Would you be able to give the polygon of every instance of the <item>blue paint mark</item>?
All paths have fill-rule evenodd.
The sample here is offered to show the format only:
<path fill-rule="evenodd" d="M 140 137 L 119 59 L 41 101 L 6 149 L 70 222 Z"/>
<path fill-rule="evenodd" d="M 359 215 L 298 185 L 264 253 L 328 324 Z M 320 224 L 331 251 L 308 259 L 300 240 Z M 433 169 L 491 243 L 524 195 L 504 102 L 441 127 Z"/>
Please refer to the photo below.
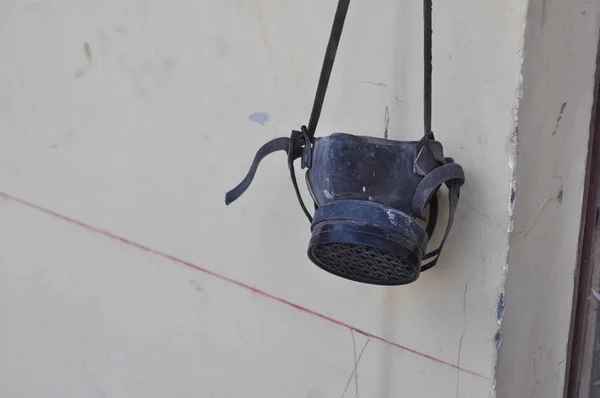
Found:
<path fill-rule="evenodd" d="M 256 112 L 250 115 L 249 114 L 249 119 L 254 122 L 263 125 L 265 125 L 268 120 L 269 120 L 270 116 L 268 113 L 264 112 Z"/>

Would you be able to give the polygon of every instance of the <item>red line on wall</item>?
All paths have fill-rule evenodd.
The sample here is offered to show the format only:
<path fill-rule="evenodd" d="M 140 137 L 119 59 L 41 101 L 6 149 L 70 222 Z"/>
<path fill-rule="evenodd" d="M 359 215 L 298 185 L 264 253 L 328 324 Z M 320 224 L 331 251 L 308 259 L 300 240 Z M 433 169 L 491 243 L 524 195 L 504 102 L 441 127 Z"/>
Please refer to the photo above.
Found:
<path fill-rule="evenodd" d="M 83 228 L 89 231 L 101 234 L 107 237 L 137 248 L 141 250 L 189 267 L 242 288 L 253 292 L 262 296 L 292 307 L 303 312 L 320 318 L 343 327 L 348 328 L 363 334 L 371 338 L 390 345 L 418 356 L 480 378 L 487 379 L 489 378 L 470 370 L 462 368 L 457 365 L 450 363 L 388 340 L 382 337 L 355 327 L 287 300 L 273 295 L 249 285 L 186 261 L 156 250 L 112 233 L 93 226 L 61 214 L 19 198 L 0 192 L 0 197 L 16 202 L 54 217 Z"/>

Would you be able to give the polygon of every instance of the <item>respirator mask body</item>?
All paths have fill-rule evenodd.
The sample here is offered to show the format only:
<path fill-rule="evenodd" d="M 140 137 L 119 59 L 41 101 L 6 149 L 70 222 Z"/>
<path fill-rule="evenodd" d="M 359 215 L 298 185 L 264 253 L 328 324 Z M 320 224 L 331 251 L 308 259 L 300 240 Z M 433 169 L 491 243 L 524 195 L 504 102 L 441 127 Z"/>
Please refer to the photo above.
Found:
<path fill-rule="evenodd" d="M 260 148 L 246 177 L 238 186 L 226 194 L 226 204 L 232 203 L 248 188 L 262 159 L 270 153 L 281 150 L 287 152 L 290 175 L 299 203 L 311 224 L 311 236 L 307 254 L 311 261 L 322 269 L 340 277 L 359 282 L 378 285 L 402 285 L 415 281 L 421 272 L 435 266 L 450 231 L 462 184 L 465 179 L 463 169 L 450 158 L 444 156 L 442 144 L 436 140 L 430 128 L 431 122 L 431 0 L 425 0 L 425 61 L 429 60 L 425 65 L 425 135 L 418 141 L 400 141 L 343 133 L 336 133 L 323 137 L 314 137 L 348 6 L 350 0 L 340 0 L 323 66 L 309 125 L 293 131 L 290 136 L 273 139 Z M 428 243 L 435 229 L 438 213 L 438 193 L 442 185 L 447 186 L 448 204 L 448 219 L 444 235 L 438 249 L 427 252 Z M 306 169 L 305 180 L 315 208 L 313 217 L 303 202 L 296 180 L 294 165 L 295 159 L 301 159 L 301 168 Z M 425 221 L 426 208 L 430 209 Z"/>

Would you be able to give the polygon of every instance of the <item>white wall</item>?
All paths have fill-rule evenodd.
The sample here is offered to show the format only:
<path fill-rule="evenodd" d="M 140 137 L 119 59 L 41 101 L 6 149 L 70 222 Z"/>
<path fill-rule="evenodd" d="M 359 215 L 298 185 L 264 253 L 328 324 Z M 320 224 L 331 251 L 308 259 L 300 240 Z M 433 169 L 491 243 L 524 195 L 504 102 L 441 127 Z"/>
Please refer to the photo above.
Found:
<path fill-rule="evenodd" d="M 313 266 L 305 255 L 310 230 L 294 198 L 283 154 L 265 160 L 251 189 L 235 205 L 224 207 L 224 193 L 241 180 L 259 145 L 307 122 L 334 9 L 335 1 L 87 1 L 65 0 L 59 2 L 6 0 L 0 3 L 0 230 L 0 368 L 1 397 L 148 397 L 183 396 L 328 397 L 345 396 L 485 397 L 491 394 L 496 360 L 497 306 L 507 260 L 511 138 L 514 131 L 526 6 L 525 0 L 435 2 L 434 129 L 447 154 L 464 166 L 467 177 L 452 234 L 438 266 L 407 287 L 386 288 L 361 285 L 334 277 Z M 356 1 L 352 3 L 318 134 L 339 131 L 383 136 L 388 108 L 390 139 L 418 139 L 422 123 L 421 5 L 410 1 Z M 270 115 L 263 125 L 248 117 L 258 111 Z"/>
<path fill-rule="evenodd" d="M 577 281 L 581 231 L 582 202 L 594 101 L 597 88 L 597 62 L 600 27 L 600 1 L 596 0 L 545 0 L 530 2 L 526 29 L 523 96 L 520 106 L 518 128 L 518 159 L 516 169 L 516 191 L 514 209 L 514 227 L 510 240 L 510 263 L 506 284 L 505 315 L 502 327 L 503 342 L 500 350 L 497 375 L 498 397 L 562 398 L 569 362 L 569 340 L 574 292 Z"/>

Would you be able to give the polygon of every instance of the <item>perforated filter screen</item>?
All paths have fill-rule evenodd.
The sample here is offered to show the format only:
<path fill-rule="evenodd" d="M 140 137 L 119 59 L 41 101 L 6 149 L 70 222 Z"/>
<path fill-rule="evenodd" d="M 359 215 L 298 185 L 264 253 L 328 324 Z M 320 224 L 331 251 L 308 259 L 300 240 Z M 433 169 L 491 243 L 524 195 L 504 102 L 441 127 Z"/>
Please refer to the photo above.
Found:
<path fill-rule="evenodd" d="M 328 242 L 315 245 L 311 249 L 309 255 L 314 262 L 322 268 L 332 273 L 345 278 L 365 283 L 385 285 L 398 285 L 412 282 L 418 277 L 419 271 L 415 265 L 408 262 L 393 253 L 368 246 L 354 243 L 336 242 Z"/>

